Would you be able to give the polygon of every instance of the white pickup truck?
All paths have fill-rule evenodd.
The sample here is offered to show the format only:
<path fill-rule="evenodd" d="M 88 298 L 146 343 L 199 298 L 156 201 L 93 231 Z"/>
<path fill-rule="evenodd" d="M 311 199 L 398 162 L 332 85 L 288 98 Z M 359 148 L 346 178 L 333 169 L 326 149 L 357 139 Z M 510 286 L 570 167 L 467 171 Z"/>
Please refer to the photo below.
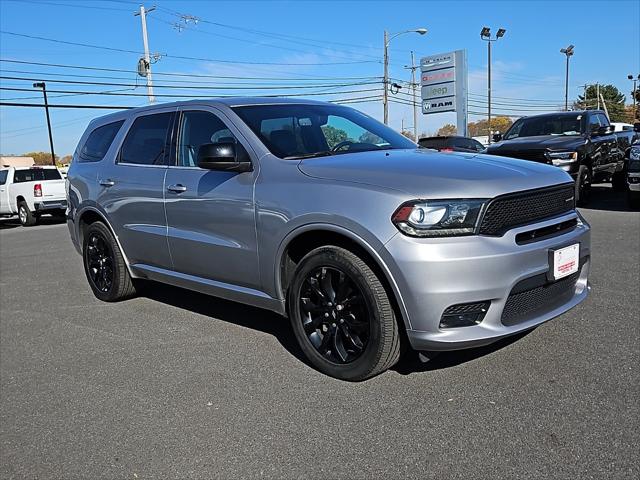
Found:
<path fill-rule="evenodd" d="M 65 181 L 57 168 L 53 166 L 34 166 L 32 167 L 6 167 L 0 169 L 0 216 L 12 216 L 17 214 L 23 226 L 35 225 L 42 214 L 49 214 L 64 217 L 67 205 L 65 190 Z"/>

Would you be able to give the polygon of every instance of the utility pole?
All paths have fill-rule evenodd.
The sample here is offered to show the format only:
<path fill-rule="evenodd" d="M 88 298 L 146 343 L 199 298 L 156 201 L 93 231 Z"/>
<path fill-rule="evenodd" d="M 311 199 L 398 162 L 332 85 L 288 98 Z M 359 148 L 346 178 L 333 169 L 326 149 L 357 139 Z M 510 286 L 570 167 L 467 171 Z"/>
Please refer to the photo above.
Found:
<path fill-rule="evenodd" d="M 638 117 L 638 102 L 636 96 L 637 98 L 637 81 L 640 80 L 640 74 L 635 78 L 634 79 L 633 75 L 629 74 L 627 77 L 628 79 L 633 81 L 632 99 L 633 109 L 633 119 L 634 123 L 635 121 Z"/>
<path fill-rule="evenodd" d="M 150 68 L 151 62 L 148 44 L 148 38 L 146 20 L 146 14 L 152 12 L 156 7 L 154 6 L 148 9 L 145 9 L 144 5 L 140 5 L 140 9 L 139 12 L 134 13 L 134 16 L 140 16 L 141 20 L 144 51 L 144 59 L 146 70 L 146 79 L 149 102 L 154 104 L 155 98 L 153 90 L 151 67 Z"/>
<path fill-rule="evenodd" d="M 50 146 L 52 161 L 52 165 L 56 165 L 54 149 L 49 111 L 49 107 L 48 102 L 46 91 L 46 86 L 45 82 L 32 83 L 34 88 L 41 88 L 43 93 L 47 124 L 49 137 Z"/>
<path fill-rule="evenodd" d="M 600 107 L 600 92 L 599 83 L 597 83 L 596 86 L 597 104 L 597 108 L 599 111 Z"/>
<path fill-rule="evenodd" d="M 417 108 L 418 104 L 417 99 L 417 84 L 415 76 L 415 71 L 419 67 L 415 65 L 415 60 L 414 53 L 415 52 L 411 51 L 411 66 L 405 66 L 405 69 L 411 69 L 411 84 L 413 96 L 413 125 L 414 141 L 417 142 L 418 140 L 418 121 Z"/>

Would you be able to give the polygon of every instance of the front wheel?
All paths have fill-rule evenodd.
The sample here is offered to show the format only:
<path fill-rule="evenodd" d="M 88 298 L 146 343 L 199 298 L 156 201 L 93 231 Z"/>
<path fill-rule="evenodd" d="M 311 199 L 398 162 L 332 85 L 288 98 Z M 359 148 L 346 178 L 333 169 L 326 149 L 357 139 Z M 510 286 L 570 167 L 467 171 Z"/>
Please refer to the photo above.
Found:
<path fill-rule="evenodd" d="M 90 286 L 95 296 L 102 301 L 111 302 L 125 299 L 135 295 L 135 288 L 118 245 L 108 228 L 102 222 L 96 222 L 88 225 L 83 238 L 83 257 L 86 276 Z"/>
<path fill-rule="evenodd" d="M 586 165 L 582 165 L 579 169 L 576 181 L 575 190 L 575 198 L 577 206 L 584 206 L 588 203 L 591 191 L 592 173 L 590 168 Z"/>
<path fill-rule="evenodd" d="M 289 314 L 295 336 L 307 358 L 319 371 L 336 378 L 352 381 L 364 380 L 385 371 L 396 363 L 400 356 L 400 337 L 398 325 L 387 293 L 379 278 L 362 259 L 345 249 L 333 246 L 316 248 L 302 259 L 296 269 L 293 280 L 288 291 Z"/>

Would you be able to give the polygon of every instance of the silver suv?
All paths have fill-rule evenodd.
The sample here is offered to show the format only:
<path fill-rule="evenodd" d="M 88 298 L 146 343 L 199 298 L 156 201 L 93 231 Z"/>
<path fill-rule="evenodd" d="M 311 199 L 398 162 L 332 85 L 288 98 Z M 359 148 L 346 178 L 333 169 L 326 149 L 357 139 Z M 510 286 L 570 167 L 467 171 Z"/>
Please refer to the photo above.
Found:
<path fill-rule="evenodd" d="M 440 153 L 422 148 L 368 116 L 348 107 L 310 101 L 250 98 L 235 98 L 156 105 L 113 114 L 92 121 L 81 139 L 68 174 L 68 225 L 73 243 L 82 256 L 89 285 L 99 299 L 112 302 L 132 296 L 142 280 L 159 281 L 271 310 L 290 318 L 293 332 L 309 361 L 322 372 L 341 379 L 361 381 L 395 365 L 405 344 L 418 351 L 455 350 L 483 345 L 536 326 L 572 308 L 587 297 L 591 230 L 574 208 L 574 187 L 568 173 L 547 165 L 478 154 Z"/>

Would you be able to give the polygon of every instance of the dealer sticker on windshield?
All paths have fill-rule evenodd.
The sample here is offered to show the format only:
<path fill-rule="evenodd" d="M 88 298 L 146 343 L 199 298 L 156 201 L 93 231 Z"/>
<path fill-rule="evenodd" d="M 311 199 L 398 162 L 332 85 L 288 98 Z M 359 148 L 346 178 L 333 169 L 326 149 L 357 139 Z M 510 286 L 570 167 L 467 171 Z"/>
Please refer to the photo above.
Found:
<path fill-rule="evenodd" d="M 553 276 L 555 280 L 557 280 L 577 272 L 579 267 L 579 254 L 580 244 L 574 244 L 564 248 L 553 251 Z"/>

